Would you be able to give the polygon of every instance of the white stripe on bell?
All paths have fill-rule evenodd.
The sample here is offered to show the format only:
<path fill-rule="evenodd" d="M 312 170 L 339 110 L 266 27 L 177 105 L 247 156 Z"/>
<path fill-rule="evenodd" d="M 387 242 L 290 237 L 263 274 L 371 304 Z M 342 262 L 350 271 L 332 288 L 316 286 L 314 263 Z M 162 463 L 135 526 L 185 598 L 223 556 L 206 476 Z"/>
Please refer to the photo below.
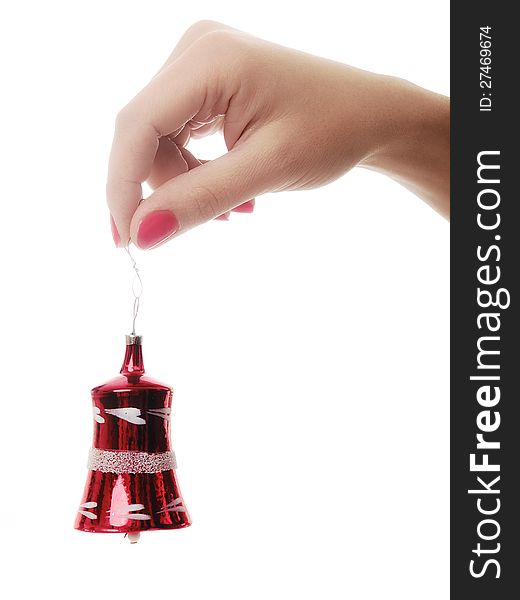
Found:
<path fill-rule="evenodd" d="M 142 513 L 143 514 L 137 514 L 133 511 L 143 510 L 144 506 L 143 504 L 130 504 L 128 505 L 122 505 L 114 507 L 106 512 L 113 517 L 125 518 L 135 520 L 148 520 L 151 518 L 150 515 Z"/>
<path fill-rule="evenodd" d="M 84 503 L 80 505 L 78 512 L 84 516 L 90 519 L 97 519 L 97 515 L 96 514 L 92 512 L 87 510 L 82 510 L 85 509 L 93 508 L 97 507 L 97 502 L 93 501 L 89 501 Z"/>
<path fill-rule="evenodd" d="M 186 508 L 181 504 L 183 504 L 183 500 L 180 496 L 174 500 L 163 507 L 157 514 L 163 513 L 166 512 L 186 512 Z"/>

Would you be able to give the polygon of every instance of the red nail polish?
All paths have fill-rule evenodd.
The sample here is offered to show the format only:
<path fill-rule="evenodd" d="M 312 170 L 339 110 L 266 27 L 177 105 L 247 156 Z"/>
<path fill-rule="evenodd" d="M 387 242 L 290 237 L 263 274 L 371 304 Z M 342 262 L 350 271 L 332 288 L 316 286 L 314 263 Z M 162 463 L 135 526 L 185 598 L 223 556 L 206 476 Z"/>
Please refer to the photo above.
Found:
<path fill-rule="evenodd" d="M 252 213 L 254 209 L 255 203 L 255 199 L 252 199 L 232 209 L 233 211 L 241 213 Z"/>
<path fill-rule="evenodd" d="M 142 249 L 149 249 L 158 245 L 176 233 L 179 228 L 179 223 L 175 215 L 170 210 L 158 210 L 147 215 L 143 218 L 138 227 L 137 236 L 137 246 Z"/>
<path fill-rule="evenodd" d="M 227 221 L 229 220 L 230 212 L 227 212 L 215 217 L 215 220 Z"/>
<path fill-rule="evenodd" d="M 117 248 L 118 247 L 119 247 L 121 241 L 120 236 L 118 231 L 114 220 L 112 216 L 110 216 L 110 218 L 111 230 L 114 242 Z"/>

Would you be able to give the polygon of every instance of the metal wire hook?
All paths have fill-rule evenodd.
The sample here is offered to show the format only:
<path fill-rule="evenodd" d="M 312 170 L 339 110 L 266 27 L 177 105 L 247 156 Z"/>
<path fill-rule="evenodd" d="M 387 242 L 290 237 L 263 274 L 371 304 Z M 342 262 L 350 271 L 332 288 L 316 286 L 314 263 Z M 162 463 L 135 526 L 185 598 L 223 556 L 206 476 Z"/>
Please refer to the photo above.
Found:
<path fill-rule="evenodd" d="M 136 320 L 138 315 L 140 303 L 140 298 L 143 292 L 143 285 L 142 280 L 140 276 L 139 269 L 135 260 L 131 253 L 128 244 L 125 249 L 131 261 L 134 272 L 134 277 L 132 283 L 132 292 L 134 297 L 133 314 L 132 328 L 131 335 L 136 335 L 135 328 Z"/>

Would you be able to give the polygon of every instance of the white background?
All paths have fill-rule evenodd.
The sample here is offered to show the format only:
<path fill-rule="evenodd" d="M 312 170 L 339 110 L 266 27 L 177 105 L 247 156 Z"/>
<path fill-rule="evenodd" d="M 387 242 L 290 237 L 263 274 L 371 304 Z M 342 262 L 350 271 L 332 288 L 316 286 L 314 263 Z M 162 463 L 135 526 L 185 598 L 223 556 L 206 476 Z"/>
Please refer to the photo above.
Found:
<path fill-rule="evenodd" d="M 104 196 L 107 157 L 116 112 L 149 80 L 187 27 L 199 19 L 213 18 L 276 42 L 375 71 L 398 75 L 441 93 L 449 94 L 449 2 L 386 1 L 348 2 L 199 2 L 18 2 L 4 5 L 0 14 L 2 207 L 1 211 L 2 495 L 3 592 L 10 598 L 68 597 L 73 598 L 286 599 L 440 599 L 448 596 L 448 224 L 413 195 L 382 176 L 358 170 L 323 189 L 300 193 L 282 193 L 259 198 L 254 215 L 233 215 L 230 222 L 209 223 L 148 254 L 136 252 L 145 285 L 139 329 L 144 336 L 147 372 L 175 386 L 173 440 L 179 464 L 178 476 L 194 525 L 184 531 L 147 533 L 135 547 L 119 536 L 84 534 L 71 529 L 86 477 L 86 459 L 92 432 L 90 388 L 118 373 L 131 318 L 131 268 L 125 252 L 113 248 Z M 198 152 L 201 157 L 216 155 L 222 143 L 211 140 Z"/>

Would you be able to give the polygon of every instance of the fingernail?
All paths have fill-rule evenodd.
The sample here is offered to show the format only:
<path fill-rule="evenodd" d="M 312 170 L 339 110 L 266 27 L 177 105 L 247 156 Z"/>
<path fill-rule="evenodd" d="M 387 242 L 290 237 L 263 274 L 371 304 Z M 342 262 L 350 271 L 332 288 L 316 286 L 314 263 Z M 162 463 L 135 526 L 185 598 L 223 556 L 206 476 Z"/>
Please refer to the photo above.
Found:
<path fill-rule="evenodd" d="M 120 236 L 113 218 L 111 214 L 110 218 L 111 230 L 114 242 L 117 248 L 118 247 L 119 247 L 121 241 Z"/>
<path fill-rule="evenodd" d="M 215 220 L 227 221 L 229 220 L 230 212 L 227 212 L 215 217 Z"/>
<path fill-rule="evenodd" d="M 232 209 L 233 211 L 241 213 L 252 213 L 254 209 L 255 203 L 255 199 L 252 199 Z"/>
<path fill-rule="evenodd" d="M 142 249 L 149 249 L 154 247 L 163 242 L 177 232 L 179 228 L 179 223 L 175 215 L 170 210 L 158 210 L 145 216 L 138 226 L 137 237 L 137 246 Z"/>

